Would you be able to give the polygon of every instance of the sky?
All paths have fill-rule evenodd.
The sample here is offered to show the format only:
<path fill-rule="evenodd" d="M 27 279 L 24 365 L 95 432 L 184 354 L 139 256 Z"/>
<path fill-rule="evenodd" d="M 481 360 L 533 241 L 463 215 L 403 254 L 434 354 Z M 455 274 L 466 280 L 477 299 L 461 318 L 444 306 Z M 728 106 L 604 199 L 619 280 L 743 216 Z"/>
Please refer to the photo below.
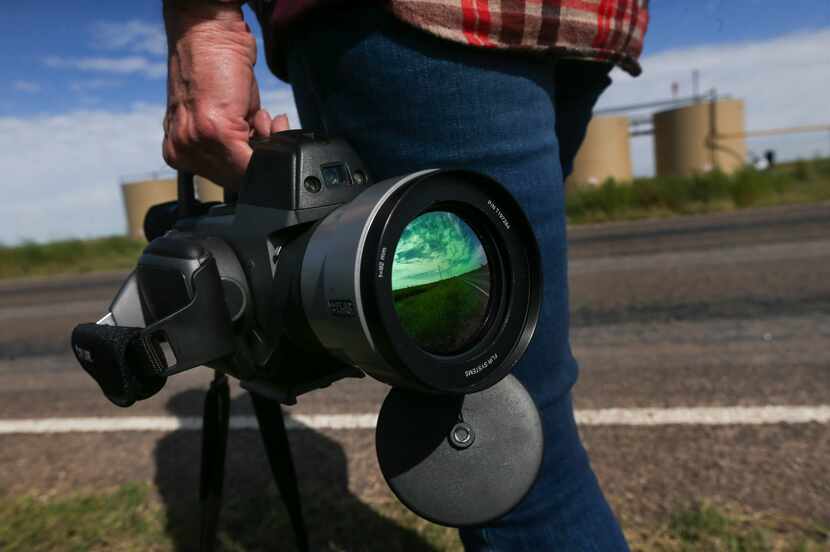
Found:
<path fill-rule="evenodd" d="M 124 233 L 126 224 L 119 186 L 123 180 L 166 170 L 160 151 L 165 94 L 166 50 L 159 0 L 132 2 L 66 1 L 5 2 L 0 19 L 0 165 L 5 200 L 0 201 L 0 243 L 12 244 L 27 240 L 45 241 L 70 237 L 86 237 Z M 598 109 L 670 97 L 672 81 L 678 83 L 681 95 L 691 94 L 691 71 L 699 70 L 701 90 L 716 88 L 718 92 L 746 100 L 747 130 L 811 124 L 830 124 L 830 0 L 651 0 L 651 23 L 642 60 L 644 75 L 635 79 L 615 70 L 614 84 L 599 101 Z M 750 152 L 759 153 L 772 146 L 782 159 L 830 154 L 830 132 L 749 140 Z M 298 123 L 289 86 L 269 75 L 263 59 L 256 68 L 265 107 L 273 114 L 287 112 L 294 128 Z M 652 140 L 646 137 L 632 140 L 632 157 L 636 175 L 653 173 Z"/>
<path fill-rule="evenodd" d="M 406 226 L 396 247 L 392 268 L 392 290 L 398 290 L 448 279 L 474 271 L 487 264 L 487 256 L 480 241 L 471 227 L 455 214 L 442 211 L 425 213 L 415 219 Z"/>

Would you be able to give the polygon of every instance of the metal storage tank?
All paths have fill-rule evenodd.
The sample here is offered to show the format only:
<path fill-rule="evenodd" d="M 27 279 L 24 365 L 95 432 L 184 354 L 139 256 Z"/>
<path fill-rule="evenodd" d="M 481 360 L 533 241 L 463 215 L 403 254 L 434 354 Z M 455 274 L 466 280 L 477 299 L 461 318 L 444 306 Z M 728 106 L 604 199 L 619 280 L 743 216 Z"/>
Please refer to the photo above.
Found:
<path fill-rule="evenodd" d="M 143 228 L 144 217 L 151 206 L 176 199 L 177 195 L 177 184 L 175 179 L 167 179 L 163 180 L 151 180 L 122 183 L 122 191 L 128 223 L 128 236 L 135 239 L 145 239 Z"/>
<path fill-rule="evenodd" d="M 624 182 L 632 180 L 632 168 L 630 148 L 630 122 L 628 117 L 618 116 L 600 116 L 592 119 L 589 123 L 584 141 L 576 155 L 573 170 L 567 181 L 568 188 L 575 185 L 588 185 L 597 186 L 602 184 L 607 178 L 612 178 L 618 182 Z"/>
<path fill-rule="evenodd" d="M 197 175 L 194 178 L 196 194 L 200 201 L 205 202 L 222 202 L 224 197 L 223 188 L 207 179 Z"/>
<path fill-rule="evenodd" d="M 734 137 L 745 132 L 744 104 L 742 100 L 728 99 L 700 102 L 690 105 L 656 113 L 653 117 L 656 172 L 658 176 L 686 176 L 719 168 L 726 173 L 731 173 L 745 165 L 747 157 L 747 148 L 744 136 Z M 721 138 L 725 135 L 732 137 Z"/>

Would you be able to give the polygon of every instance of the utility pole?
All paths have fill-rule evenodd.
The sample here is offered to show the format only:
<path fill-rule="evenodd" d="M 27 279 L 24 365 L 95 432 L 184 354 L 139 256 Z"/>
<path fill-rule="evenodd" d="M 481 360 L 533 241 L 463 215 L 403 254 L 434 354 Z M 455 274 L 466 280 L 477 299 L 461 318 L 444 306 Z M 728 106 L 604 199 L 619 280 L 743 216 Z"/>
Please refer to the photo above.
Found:
<path fill-rule="evenodd" d="M 692 85 L 694 101 L 699 103 L 700 98 L 699 91 L 699 87 L 700 73 L 698 69 L 693 69 L 692 74 Z"/>

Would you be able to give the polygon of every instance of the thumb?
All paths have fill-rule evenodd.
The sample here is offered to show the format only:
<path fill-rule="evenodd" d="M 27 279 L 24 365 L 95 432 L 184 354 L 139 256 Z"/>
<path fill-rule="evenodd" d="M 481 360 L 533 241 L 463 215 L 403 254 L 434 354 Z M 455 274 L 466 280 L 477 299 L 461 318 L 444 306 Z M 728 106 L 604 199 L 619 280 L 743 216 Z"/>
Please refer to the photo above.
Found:
<path fill-rule="evenodd" d="M 290 124 L 288 118 L 286 114 L 281 114 L 274 117 L 271 123 L 271 133 L 281 132 L 290 129 Z"/>

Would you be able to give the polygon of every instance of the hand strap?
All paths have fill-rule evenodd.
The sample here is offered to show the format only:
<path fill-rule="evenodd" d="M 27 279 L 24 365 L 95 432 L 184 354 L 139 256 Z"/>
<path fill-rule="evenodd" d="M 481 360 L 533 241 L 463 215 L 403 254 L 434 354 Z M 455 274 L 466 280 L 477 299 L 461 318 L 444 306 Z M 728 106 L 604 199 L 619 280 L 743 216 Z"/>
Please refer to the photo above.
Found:
<path fill-rule="evenodd" d="M 137 328 L 91 324 L 81 324 L 73 330 L 71 341 L 73 350 L 78 361 L 89 375 L 93 377 L 109 400 L 118 406 L 127 407 L 135 402 L 152 396 L 163 387 L 167 379 L 165 375 L 166 365 L 163 352 L 157 344 L 143 334 L 144 328 Z"/>
<path fill-rule="evenodd" d="M 127 407 L 158 392 L 165 384 L 167 376 L 188 369 L 207 364 L 232 354 L 235 349 L 230 318 L 223 297 L 220 279 L 214 258 L 209 257 L 192 275 L 193 296 L 186 305 L 143 328 L 97 324 L 81 324 L 72 331 L 72 346 L 79 363 L 97 382 L 108 399 L 118 406 Z M 173 358 L 170 366 L 159 344 L 162 340 L 169 344 Z M 170 279 L 183 278 L 179 273 L 171 272 L 163 276 Z M 138 276 L 140 288 L 143 267 L 139 264 Z M 158 300 L 176 299 L 163 296 Z"/>

